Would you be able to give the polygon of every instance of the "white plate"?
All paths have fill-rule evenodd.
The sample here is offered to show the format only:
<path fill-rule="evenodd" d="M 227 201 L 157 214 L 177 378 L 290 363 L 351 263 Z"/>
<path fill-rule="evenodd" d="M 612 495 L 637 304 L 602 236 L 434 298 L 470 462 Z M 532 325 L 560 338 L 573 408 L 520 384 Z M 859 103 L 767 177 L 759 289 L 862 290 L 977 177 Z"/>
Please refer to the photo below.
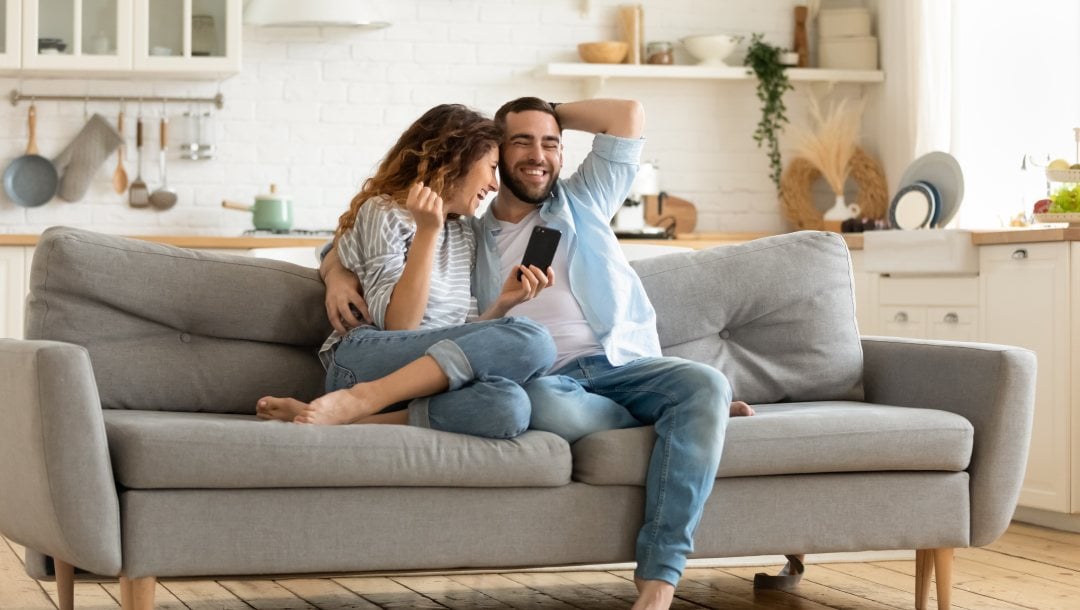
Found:
<path fill-rule="evenodd" d="M 890 204 L 888 215 L 889 223 L 893 228 L 907 230 L 929 228 L 937 210 L 937 205 L 933 192 L 930 187 L 920 181 L 902 188 L 897 193 Z"/>
<path fill-rule="evenodd" d="M 912 162 L 903 173 L 898 186 L 899 190 L 918 181 L 928 182 L 936 188 L 940 197 L 938 219 L 934 227 L 945 227 L 956 214 L 963 199 L 964 189 L 963 173 L 957 159 L 946 152 L 935 151 L 922 156 Z"/>
<path fill-rule="evenodd" d="M 1038 223 L 1067 223 L 1071 226 L 1080 226 L 1080 213 L 1037 213 L 1033 216 Z"/>

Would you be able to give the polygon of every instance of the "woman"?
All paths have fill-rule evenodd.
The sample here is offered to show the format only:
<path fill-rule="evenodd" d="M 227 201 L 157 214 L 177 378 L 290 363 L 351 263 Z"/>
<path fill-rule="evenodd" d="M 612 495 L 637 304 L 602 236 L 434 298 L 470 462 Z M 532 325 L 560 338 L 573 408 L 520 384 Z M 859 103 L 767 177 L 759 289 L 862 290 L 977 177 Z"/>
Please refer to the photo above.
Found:
<path fill-rule="evenodd" d="M 314 424 L 397 423 L 497 438 L 510 438 L 526 430 L 530 417 L 529 400 L 520 385 L 544 373 L 554 360 L 555 348 L 545 328 L 527 319 L 501 317 L 514 306 L 532 298 L 553 281 L 550 270 L 519 266 L 507 278 L 497 302 L 474 322 L 466 323 L 472 306 L 470 282 L 476 254 L 476 237 L 468 220 L 488 193 L 497 190 L 498 145 L 502 136 L 494 122 L 461 105 L 440 105 L 428 111 L 406 130 L 339 220 L 333 250 L 343 265 L 353 271 L 364 288 L 373 323 L 353 329 L 343 337 L 336 330 L 320 354 L 327 368 L 326 394 L 308 404 L 289 398 L 264 397 L 257 404 L 258 417 Z"/>

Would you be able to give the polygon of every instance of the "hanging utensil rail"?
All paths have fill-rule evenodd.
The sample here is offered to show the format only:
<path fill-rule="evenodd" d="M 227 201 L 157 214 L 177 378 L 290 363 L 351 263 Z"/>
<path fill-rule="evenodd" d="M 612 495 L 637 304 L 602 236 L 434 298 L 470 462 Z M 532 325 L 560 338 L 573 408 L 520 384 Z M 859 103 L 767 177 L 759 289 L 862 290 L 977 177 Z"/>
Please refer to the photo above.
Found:
<path fill-rule="evenodd" d="M 224 95 L 219 93 L 213 97 L 201 98 L 197 97 L 135 96 L 70 95 L 34 95 L 21 92 L 17 89 L 13 89 L 8 97 L 13 106 L 17 106 L 20 101 L 64 101 L 89 102 L 117 102 L 170 103 L 187 104 L 191 103 L 212 104 L 218 109 L 222 109 L 224 105 Z"/>

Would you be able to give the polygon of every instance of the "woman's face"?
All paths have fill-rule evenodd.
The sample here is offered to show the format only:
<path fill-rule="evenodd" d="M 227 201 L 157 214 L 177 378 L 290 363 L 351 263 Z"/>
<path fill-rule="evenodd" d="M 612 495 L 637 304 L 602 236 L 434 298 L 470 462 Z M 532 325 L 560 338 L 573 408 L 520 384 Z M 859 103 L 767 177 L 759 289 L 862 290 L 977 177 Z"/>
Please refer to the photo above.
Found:
<path fill-rule="evenodd" d="M 492 147 L 489 151 L 480 157 L 470 168 L 468 172 L 458 184 L 451 201 L 444 201 L 444 211 L 448 213 L 454 213 L 465 216 L 473 216 L 481 202 L 489 193 L 497 191 L 499 187 L 496 173 L 498 165 L 498 147 Z"/>

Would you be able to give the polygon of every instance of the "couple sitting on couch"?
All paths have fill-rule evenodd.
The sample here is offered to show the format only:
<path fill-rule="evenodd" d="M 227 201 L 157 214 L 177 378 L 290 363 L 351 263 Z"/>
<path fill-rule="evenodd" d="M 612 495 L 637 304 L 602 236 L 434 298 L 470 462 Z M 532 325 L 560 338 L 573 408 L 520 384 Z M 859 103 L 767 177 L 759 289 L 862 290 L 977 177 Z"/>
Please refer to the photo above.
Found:
<path fill-rule="evenodd" d="M 637 537 L 635 578 L 640 594 L 636 608 L 668 608 L 719 465 L 728 415 L 754 414 L 746 403 L 731 402 L 730 385 L 720 372 L 704 364 L 661 356 L 655 314 L 640 281 L 623 256 L 608 223 L 632 185 L 642 147 L 643 112 L 637 101 L 593 100 L 554 105 L 533 97 L 505 103 L 492 120 L 460 105 L 438 105 L 410 125 L 341 217 L 333 246 L 320 269 L 327 286 L 327 312 L 335 330 L 320 354 L 326 367 L 326 394 L 308 404 L 286 397 L 265 397 L 256 405 L 259 417 L 314 424 L 398 423 L 495 438 L 512 438 L 529 427 L 552 432 L 571 442 L 598 430 L 654 425 L 657 436 L 647 476 L 645 521 Z M 592 150 L 571 178 L 560 180 L 563 127 L 595 133 Z M 556 228 L 562 235 L 550 268 L 519 265 L 534 227 Z M 473 217 L 483 198 L 495 190 L 499 193 L 482 218 Z"/>

